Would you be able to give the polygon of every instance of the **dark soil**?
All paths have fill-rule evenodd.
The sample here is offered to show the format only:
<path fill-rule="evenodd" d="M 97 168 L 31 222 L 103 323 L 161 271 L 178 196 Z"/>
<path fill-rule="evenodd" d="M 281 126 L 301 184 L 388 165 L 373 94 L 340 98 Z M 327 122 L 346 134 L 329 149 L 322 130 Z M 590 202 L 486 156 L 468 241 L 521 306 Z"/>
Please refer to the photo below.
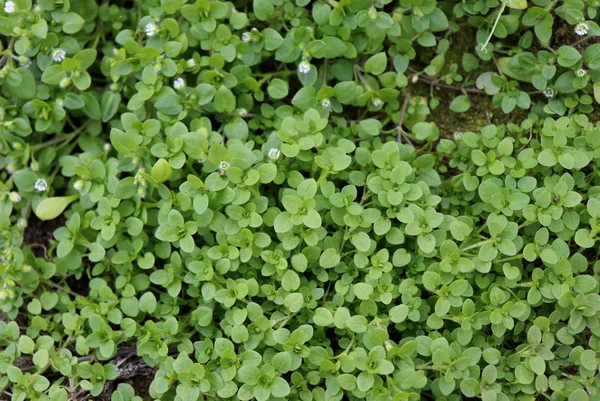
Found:
<path fill-rule="evenodd" d="M 29 245 L 34 255 L 37 257 L 47 258 L 48 249 L 53 238 L 53 231 L 64 225 L 65 219 L 62 215 L 53 220 L 46 221 L 42 221 L 33 214 L 31 214 L 28 223 L 28 225 L 24 233 L 24 245 Z"/>

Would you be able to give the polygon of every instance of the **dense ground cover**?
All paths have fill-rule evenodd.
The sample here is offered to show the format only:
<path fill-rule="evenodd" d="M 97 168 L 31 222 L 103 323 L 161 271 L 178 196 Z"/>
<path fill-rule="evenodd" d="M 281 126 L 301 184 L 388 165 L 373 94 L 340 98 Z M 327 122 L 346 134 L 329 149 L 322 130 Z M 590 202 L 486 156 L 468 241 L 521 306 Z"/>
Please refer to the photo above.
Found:
<path fill-rule="evenodd" d="M 596 108 L 600 98 L 600 43 L 596 0 L 466 0 L 462 1 L 262 0 L 228 2 L 201 0 L 2 0 L 0 4 L 0 399 L 13 400 L 305 400 L 556 400 L 600 400 L 600 311 L 598 245 L 600 238 L 600 130 Z"/>

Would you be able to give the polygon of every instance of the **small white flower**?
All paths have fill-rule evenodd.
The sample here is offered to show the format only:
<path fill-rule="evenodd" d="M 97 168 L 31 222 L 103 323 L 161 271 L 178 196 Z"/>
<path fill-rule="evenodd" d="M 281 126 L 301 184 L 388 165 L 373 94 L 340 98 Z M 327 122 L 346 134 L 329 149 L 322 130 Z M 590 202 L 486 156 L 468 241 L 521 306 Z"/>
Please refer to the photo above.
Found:
<path fill-rule="evenodd" d="M 280 157 L 281 153 L 281 152 L 279 149 L 275 148 L 271 148 L 268 153 L 268 157 L 272 160 L 274 161 L 278 159 Z"/>
<path fill-rule="evenodd" d="M 584 77 L 587 73 L 588 72 L 584 69 L 580 69 L 576 71 L 576 75 L 579 77 Z"/>
<path fill-rule="evenodd" d="M 83 180 L 78 180 L 73 184 L 73 188 L 78 191 L 82 190 L 85 184 Z"/>
<path fill-rule="evenodd" d="M 5 168 L 6 172 L 11 176 L 15 169 L 15 167 L 14 163 L 9 163 Z"/>
<path fill-rule="evenodd" d="M 463 132 L 457 131 L 458 132 L 454 132 L 453 136 L 455 140 L 455 141 L 459 141 L 463 135 Z"/>
<path fill-rule="evenodd" d="M 244 117 L 247 116 L 248 112 L 245 108 L 239 108 L 238 110 L 237 108 L 237 113 L 240 117 Z"/>
<path fill-rule="evenodd" d="M 188 68 L 194 68 L 196 65 L 196 63 L 194 59 L 193 58 L 186 60 L 186 64 Z"/>
<path fill-rule="evenodd" d="M 140 198 L 141 199 L 145 199 L 146 193 L 146 188 L 142 186 L 140 186 L 137 191 Z"/>
<path fill-rule="evenodd" d="M 107 142 L 103 145 L 103 149 L 105 153 L 109 153 L 112 148 L 111 144 Z"/>
<path fill-rule="evenodd" d="M 331 103 L 330 99 L 326 98 L 321 101 L 321 105 L 325 108 L 330 109 L 331 107 Z"/>
<path fill-rule="evenodd" d="M 219 168 L 223 171 L 225 171 L 230 167 L 230 163 L 226 161 L 221 161 L 219 164 Z"/>
<path fill-rule="evenodd" d="M 383 105 L 383 103 L 381 99 L 379 98 L 374 98 L 370 100 L 373 107 L 379 107 Z"/>
<path fill-rule="evenodd" d="M 145 27 L 145 32 L 148 37 L 154 36 L 157 32 L 158 31 L 158 27 L 155 24 L 151 23 L 147 23 Z"/>
<path fill-rule="evenodd" d="M 581 22 L 577 24 L 575 28 L 575 33 L 578 35 L 582 36 L 587 34 L 589 29 L 589 28 L 588 24 L 584 22 Z"/>
<path fill-rule="evenodd" d="M 546 88 L 543 92 L 544 95 L 548 98 L 552 98 L 554 95 L 554 90 L 551 88 Z"/>
<path fill-rule="evenodd" d="M 180 78 L 176 79 L 173 85 L 175 89 L 180 90 L 184 88 L 185 88 L 185 81 L 182 79 L 184 78 Z"/>
<path fill-rule="evenodd" d="M 37 191 L 41 192 L 45 192 L 47 190 L 48 186 L 47 182 L 43 179 L 37 179 L 34 185 L 34 187 Z"/>
<path fill-rule="evenodd" d="M 303 60 L 298 66 L 298 72 L 302 74 L 305 74 L 309 72 L 311 67 L 309 62 L 305 60 Z"/>
<path fill-rule="evenodd" d="M 244 32 L 242 35 L 242 41 L 247 43 L 251 41 L 252 39 L 252 35 L 248 32 Z"/>
<path fill-rule="evenodd" d="M 56 62 L 60 62 L 64 60 L 66 56 L 66 52 L 62 49 L 58 48 L 52 50 L 51 55 L 52 59 Z"/>
<path fill-rule="evenodd" d="M 4 6 L 4 11 L 9 14 L 14 12 L 16 10 L 14 2 L 9 0 L 8 2 L 7 0 Z"/>

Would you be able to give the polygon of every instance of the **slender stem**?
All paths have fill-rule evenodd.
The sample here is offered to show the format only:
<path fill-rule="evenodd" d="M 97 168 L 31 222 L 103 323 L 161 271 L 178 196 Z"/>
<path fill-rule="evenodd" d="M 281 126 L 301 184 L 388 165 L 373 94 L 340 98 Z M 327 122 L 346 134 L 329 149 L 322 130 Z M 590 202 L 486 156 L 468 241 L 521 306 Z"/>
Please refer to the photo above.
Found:
<path fill-rule="evenodd" d="M 407 141 L 411 146 L 413 144 L 412 143 L 409 138 L 403 135 L 403 130 L 402 128 L 407 108 L 408 103 L 410 99 L 410 90 L 408 86 L 407 87 L 404 99 L 402 106 L 400 117 L 397 128 L 397 142 L 402 142 L 402 137 L 405 137 Z"/>
<path fill-rule="evenodd" d="M 16 41 L 16 37 L 12 37 L 6 50 L 4 50 L 4 54 L 0 60 L 0 66 L 2 66 L 6 61 L 11 53 L 11 51 Z"/>
<path fill-rule="evenodd" d="M 591 36 L 587 36 L 575 42 L 570 45 L 572 47 L 576 47 L 581 44 L 585 42 L 591 38 L 593 37 Z"/>
<path fill-rule="evenodd" d="M 502 15 L 504 11 L 506 6 L 506 2 L 504 0 L 501 7 L 492 27 L 492 29 L 487 39 L 483 45 L 482 43 L 482 49 L 481 47 L 482 52 L 487 53 L 487 49 L 486 48 L 490 41 L 496 28 L 500 18 Z"/>
<path fill-rule="evenodd" d="M 521 254 L 501 259 L 494 261 L 496 263 L 502 263 L 514 260 L 516 260 L 524 258 L 525 257 Z"/>
<path fill-rule="evenodd" d="M 495 241 L 495 239 L 491 238 L 486 240 L 485 240 L 475 244 L 467 247 L 461 250 L 463 252 L 468 251 L 468 250 L 481 247 L 486 244 L 491 243 Z"/>
<path fill-rule="evenodd" d="M 30 147 L 30 150 L 33 152 L 49 146 L 50 146 L 69 140 L 73 138 L 73 134 L 69 136 L 64 136 L 55 138 L 39 144 Z"/>
<path fill-rule="evenodd" d="M 360 71 L 358 65 L 355 65 L 354 72 L 355 70 L 355 73 L 363 85 L 370 90 L 370 87 L 368 83 Z"/>
<path fill-rule="evenodd" d="M 474 88 L 467 88 L 456 86 L 441 83 L 427 78 L 419 75 L 418 78 L 419 80 L 432 86 L 464 92 L 479 94 L 486 94 L 486 92 L 482 90 Z"/>

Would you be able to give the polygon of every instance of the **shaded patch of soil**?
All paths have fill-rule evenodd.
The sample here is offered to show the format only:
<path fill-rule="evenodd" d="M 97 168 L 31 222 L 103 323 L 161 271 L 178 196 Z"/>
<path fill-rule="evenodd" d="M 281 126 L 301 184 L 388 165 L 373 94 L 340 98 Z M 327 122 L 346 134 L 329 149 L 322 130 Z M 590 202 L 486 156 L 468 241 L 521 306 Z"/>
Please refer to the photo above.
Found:
<path fill-rule="evenodd" d="M 29 217 L 28 225 L 24 233 L 24 245 L 30 246 L 33 254 L 37 257 L 47 258 L 47 251 L 53 238 L 53 231 L 65 224 L 65 219 L 62 215 L 53 220 L 45 221 L 40 220 L 32 213 L 30 219 Z"/>

